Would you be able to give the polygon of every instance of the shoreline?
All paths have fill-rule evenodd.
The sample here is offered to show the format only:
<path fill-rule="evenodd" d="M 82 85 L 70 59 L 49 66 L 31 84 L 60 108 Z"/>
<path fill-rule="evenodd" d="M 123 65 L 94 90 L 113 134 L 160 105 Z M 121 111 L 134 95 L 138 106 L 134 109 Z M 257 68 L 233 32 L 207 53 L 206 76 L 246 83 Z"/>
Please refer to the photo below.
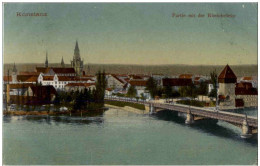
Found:
<path fill-rule="evenodd" d="M 108 109 L 104 107 L 104 108 L 97 109 L 93 110 L 81 110 L 72 112 L 70 111 L 23 111 L 19 110 L 13 111 L 3 111 L 3 115 L 19 116 L 28 115 L 40 115 L 38 116 L 47 115 L 54 116 L 67 115 L 80 116 L 84 114 L 85 115 L 93 115 L 103 113 L 103 112 Z"/>
<path fill-rule="evenodd" d="M 138 114 L 148 114 L 149 112 L 150 111 L 137 109 L 129 106 L 126 106 L 122 107 L 106 104 L 104 106 L 109 108 L 120 109 L 125 111 L 132 112 Z"/>

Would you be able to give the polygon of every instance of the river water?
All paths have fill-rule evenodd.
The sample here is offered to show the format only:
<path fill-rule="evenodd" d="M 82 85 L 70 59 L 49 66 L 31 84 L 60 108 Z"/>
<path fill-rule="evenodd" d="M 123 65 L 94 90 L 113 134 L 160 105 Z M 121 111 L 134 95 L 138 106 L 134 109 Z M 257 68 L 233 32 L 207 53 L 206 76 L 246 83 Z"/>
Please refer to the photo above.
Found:
<path fill-rule="evenodd" d="M 155 165 L 172 164 L 170 165 L 201 164 L 221 164 L 236 165 L 240 164 L 247 165 L 257 163 L 257 136 L 246 140 L 240 138 L 241 129 L 225 122 L 218 121 L 216 125 L 206 122 L 198 122 L 190 126 L 185 124 L 185 119 L 169 111 L 163 111 L 153 115 L 137 114 L 117 109 L 110 109 L 102 115 L 94 117 L 71 117 L 63 116 L 59 117 L 39 116 L 5 116 L 3 120 L 3 164 L 10 165 L 27 165 L 38 164 L 52 165 L 59 164 L 74 165 L 85 164 L 83 165 L 108 164 Z M 258 110 L 243 110 L 251 115 L 256 115 Z"/>

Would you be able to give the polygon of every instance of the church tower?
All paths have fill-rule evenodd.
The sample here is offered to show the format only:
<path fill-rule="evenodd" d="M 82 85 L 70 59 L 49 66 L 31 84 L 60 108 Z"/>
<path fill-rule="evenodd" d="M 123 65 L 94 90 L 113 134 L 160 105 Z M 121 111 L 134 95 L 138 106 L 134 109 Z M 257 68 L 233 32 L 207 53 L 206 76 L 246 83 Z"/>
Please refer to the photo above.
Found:
<path fill-rule="evenodd" d="M 78 41 L 76 41 L 76 45 L 75 46 L 73 60 L 71 62 L 71 67 L 73 67 L 75 69 L 77 76 L 82 76 L 83 66 L 83 61 L 81 60 L 79 47 L 78 46 Z"/>
<path fill-rule="evenodd" d="M 46 50 L 46 55 L 45 68 L 48 68 L 48 52 Z"/>
<path fill-rule="evenodd" d="M 61 62 L 61 67 L 64 68 L 65 68 L 65 64 L 63 58 L 63 56 Z"/>
<path fill-rule="evenodd" d="M 17 82 L 17 71 L 15 63 L 14 64 L 12 72 L 12 82 L 15 83 Z"/>

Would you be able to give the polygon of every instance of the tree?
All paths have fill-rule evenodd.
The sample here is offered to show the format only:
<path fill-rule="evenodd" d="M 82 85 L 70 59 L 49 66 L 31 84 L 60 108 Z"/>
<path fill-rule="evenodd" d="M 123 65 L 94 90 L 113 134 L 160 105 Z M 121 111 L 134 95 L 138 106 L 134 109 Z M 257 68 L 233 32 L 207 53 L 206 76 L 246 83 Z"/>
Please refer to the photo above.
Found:
<path fill-rule="evenodd" d="M 107 86 L 107 82 L 105 72 L 104 70 L 102 74 L 99 70 L 97 74 L 96 88 L 95 93 L 95 97 L 96 101 L 101 102 L 103 103 L 104 101 L 105 91 Z"/>
<path fill-rule="evenodd" d="M 80 92 L 78 93 L 77 94 L 77 95 L 75 99 L 75 101 L 73 107 L 73 108 L 75 111 L 81 109 L 84 103 L 83 97 L 84 99 L 83 94 L 84 93 Z"/>
<path fill-rule="evenodd" d="M 131 97 L 135 97 L 137 93 L 137 90 L 134 88 L 136 87 L 131 85 L 128 90 L 127 95 L 127 96 Z"/>
<path fill-rule="evenodd" d="M 57 110 L 60 105 L 60 97 L 58 93 L 57 93 L 53 102 L 56 109 Z"/>
<path fill-rule="evenodd" d="M 205 82 L 201 82 L 199 85 L 199 86 L 197 90 L 197 94 L 202 95 L 207 95 L 207 91 L 208 87 L 207 89 L 207 83 Z"/>
<path fill-rule="evenodd" d="M 147 90 L 149 91 L 152 98 L 154 98 L 157 93 L 157 84 L 156 80 L 153 79 L 153 77 L 150 77 L 147 82 L 146 89 Z"/>
<path fill-rule="evenodd" d="M 215 70 L 210 73 L 211 81 L 213 85 L 213 90 L 210 92 L 209 97 L 215 97 L 216 99 L 217 95 L 217 77 L 216 70 Z"/>
<path fill-rule="evenodd" d="M 168 98 L 172 97 L 172 87 L 169 85 L 168 85 L 164 87 L 164 92 L 166 96 L 166 98 Z"/>
<path fill-rule="evenodd" d="M 179 92 L 182 97 L 190 97 L 195 98 L 197 95 L 196 88 L 194 84 L 193 84 L 189 86 L 183 86 L 179 88 Z"/>

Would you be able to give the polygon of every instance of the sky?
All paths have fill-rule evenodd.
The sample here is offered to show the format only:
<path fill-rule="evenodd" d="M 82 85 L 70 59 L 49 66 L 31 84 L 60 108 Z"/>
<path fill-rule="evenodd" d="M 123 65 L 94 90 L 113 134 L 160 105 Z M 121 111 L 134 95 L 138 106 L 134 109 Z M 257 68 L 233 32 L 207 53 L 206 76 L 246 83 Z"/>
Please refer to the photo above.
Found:
<path fill-rule="evenodd" d="M 4 3 L 4 63 L 44 63 L 47 50 L 49 63 L 60 63 L 63 56 L 65 64 L 69 64 L 73 57 L 76 40 L 78 40 L 81 58 L 84 59 L 84 64 L 92 63 L 103 64 L 148 64 L 152 65 L 171 64 L 208 65 L 220 65 L 257 64 L 257 3 Z M 217 14 L 234 14 L 235 18 L 213 18 L 207 17 L 208 13 Z M 26 13 L 47 13 L 47 16 L 38 17 L 32 16 L 17 16 L 17 12 Z M 172 13 L 179 14 L 196 14 L 195 18 L 184 17 L 180 18 L 172 17 Z M 205 14 L 204 18 L 198 18 L 197 14 Z"/>

